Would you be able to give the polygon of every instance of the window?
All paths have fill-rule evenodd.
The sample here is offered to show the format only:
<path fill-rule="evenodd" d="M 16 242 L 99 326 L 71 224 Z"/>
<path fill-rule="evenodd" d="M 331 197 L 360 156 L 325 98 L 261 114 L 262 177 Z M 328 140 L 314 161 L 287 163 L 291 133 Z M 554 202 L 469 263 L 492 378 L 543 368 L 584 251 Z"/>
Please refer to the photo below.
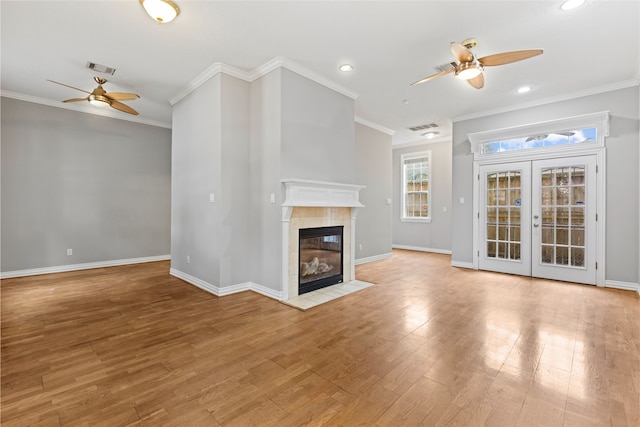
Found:
<path fill-rule="evenodd" d="M 402 182 L 402 220 L 407 221 L 430 221 L 430 163 L 431 151 L 407 154 L 401 156 Z"/>
<path fill-rule="evenodd" d="M 552 132 L 518 138 L 491 141 L 479 144 L 480 154 L 489 154 L 501 152 L 554 146 L 584 143 L 595 142 L 596 138 L 596 128 L 590 128 L 568 131 L 552 133 Z"/>
<path fill-rule="evenodd" d="M 588 152 L 597 147 L 604 147 L 605 137 L 609 136 L 609 112 L 600 112 L 506 128 L 471 133 L 467 134 L 475 160 L 480 161 L 486 159 L 497 160 L 533 158 L 570 156 L 575 156 L 577 152 Z"/>

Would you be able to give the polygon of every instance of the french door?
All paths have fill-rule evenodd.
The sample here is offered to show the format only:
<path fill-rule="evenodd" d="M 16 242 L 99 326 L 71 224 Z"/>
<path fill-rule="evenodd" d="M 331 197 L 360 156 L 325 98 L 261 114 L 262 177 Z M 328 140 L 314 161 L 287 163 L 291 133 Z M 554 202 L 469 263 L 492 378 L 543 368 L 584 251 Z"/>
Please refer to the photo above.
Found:
<path fill-rule="evenodd" d="M 480 196 L 478 222 L 479 254 L 478 265 L 480 269 L 596 285 L 596 188 L 596 155 L 518 162 L 479 166 Z"/>

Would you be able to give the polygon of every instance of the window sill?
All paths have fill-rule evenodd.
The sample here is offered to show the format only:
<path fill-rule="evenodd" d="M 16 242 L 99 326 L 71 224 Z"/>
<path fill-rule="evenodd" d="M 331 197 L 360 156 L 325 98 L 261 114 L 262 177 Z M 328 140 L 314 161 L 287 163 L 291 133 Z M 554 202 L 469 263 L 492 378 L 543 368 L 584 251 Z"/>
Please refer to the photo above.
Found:
<path fill-rule="evenodd" d="M 401 218 L 401 222 L 405 222 L 422 223 L 429 223 L 431 222 L 431 218 L 429 217 L 427 218 Z"/>

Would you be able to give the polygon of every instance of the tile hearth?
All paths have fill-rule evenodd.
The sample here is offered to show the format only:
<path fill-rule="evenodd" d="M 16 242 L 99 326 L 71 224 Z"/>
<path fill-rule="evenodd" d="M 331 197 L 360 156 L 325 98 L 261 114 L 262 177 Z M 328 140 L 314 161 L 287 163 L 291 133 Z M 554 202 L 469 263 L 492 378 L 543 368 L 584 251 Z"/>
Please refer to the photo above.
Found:
<path fill-rule="evenodd" d="M 285 304 L 304 311 L 319 305 L 364 289 L 373 285 L 372 283 L 356 280 L 350 281 L 350 282 L 333 285 L 294 297 L 288 300 L 282 302 Z"/>

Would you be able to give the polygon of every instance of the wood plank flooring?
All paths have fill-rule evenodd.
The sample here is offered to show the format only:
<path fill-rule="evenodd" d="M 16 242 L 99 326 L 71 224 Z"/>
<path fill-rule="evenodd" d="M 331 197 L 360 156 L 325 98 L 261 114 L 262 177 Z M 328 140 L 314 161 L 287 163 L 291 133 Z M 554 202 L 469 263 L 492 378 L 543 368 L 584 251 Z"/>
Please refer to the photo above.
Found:
<path fill-rule="evenodd" d="M 394 250 L 393 258 L 356 267 L 357 278 L 377 285 L 303 312 L 253 292 L 246 292 L 218 298 L 168 275 L 169 262 L 152 263 L 2 280 L 1 426 L 150 426 L 173 425 L 196 426 L 358 426 L 640 426 L 640 298 L 632 292 L 452 268 L 449 256 Z"/>

